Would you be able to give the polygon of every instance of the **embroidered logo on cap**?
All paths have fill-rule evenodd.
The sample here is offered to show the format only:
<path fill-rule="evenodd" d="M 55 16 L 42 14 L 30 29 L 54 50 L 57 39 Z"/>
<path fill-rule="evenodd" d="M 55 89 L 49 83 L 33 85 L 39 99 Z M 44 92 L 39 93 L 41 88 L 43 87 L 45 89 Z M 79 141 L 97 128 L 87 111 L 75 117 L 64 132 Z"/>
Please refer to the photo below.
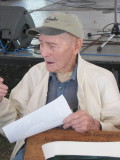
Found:
<path fill-rule="evenodd" d="M 49 23 L 51 21 L 58 21 L 58 20 L 55 16 L 54 18 L 48 17 L 49 18 L 45 19 L 45 23 Z"/>

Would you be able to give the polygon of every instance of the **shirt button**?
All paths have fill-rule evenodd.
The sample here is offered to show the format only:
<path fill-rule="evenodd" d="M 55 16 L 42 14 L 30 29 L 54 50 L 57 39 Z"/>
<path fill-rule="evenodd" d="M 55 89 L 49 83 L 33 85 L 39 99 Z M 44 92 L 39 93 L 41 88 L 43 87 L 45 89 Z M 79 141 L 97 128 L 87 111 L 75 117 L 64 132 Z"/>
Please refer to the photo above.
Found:
<path fill-rule="evenodd" d="M 61 90 L 62 88 L 60 85 L 59 89 Z"/>

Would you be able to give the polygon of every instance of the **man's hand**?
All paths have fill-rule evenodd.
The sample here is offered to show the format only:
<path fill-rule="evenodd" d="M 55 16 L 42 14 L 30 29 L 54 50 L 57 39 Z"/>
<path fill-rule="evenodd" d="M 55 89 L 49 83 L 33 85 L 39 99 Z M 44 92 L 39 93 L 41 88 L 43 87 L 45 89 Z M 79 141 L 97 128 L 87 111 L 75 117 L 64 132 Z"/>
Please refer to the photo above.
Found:
<path fill-rule="evenodd" d="M 6 95 L 8 91 L 8 87 L 4 84 L 3 83 L 4 79 L 0 77 L 0 103 L 5 95 L 6 97 Z"/>
<path fill-rule="evenodd" d="M 73 113 L 64 120 L 64 123 L 63 128 L 66 129 L 70 127 L 72 127 L 75 131 L 83 133 L 84 132 L 91 130 L 100 130 L 100 122 L 96 120 L 86 113 L 85 111 L 80 110 L 78 111 Z"/>

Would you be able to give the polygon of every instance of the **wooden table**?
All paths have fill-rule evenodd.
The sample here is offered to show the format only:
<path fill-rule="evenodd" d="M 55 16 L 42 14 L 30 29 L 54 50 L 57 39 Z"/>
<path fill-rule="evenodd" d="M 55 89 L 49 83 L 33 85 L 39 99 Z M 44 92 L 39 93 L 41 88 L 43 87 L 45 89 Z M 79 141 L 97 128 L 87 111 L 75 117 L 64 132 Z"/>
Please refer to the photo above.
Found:
<path fill-rule="evenodd" d="M 28 138 L 27 141 L 25 153 L 24 160 L 45 160 L 42 150 L 41 146 L 46 143 L 48 142 L 59 141 L 75 141 L 96 142 L 105 142 L 116 141 L 120 141 L 120 132 L 118 131 L 91 131 L 84 133 L 78 133 L 73 130 L 56 129 L 52 129 L 52 130 L 47 131 L 36 135 Z"/>

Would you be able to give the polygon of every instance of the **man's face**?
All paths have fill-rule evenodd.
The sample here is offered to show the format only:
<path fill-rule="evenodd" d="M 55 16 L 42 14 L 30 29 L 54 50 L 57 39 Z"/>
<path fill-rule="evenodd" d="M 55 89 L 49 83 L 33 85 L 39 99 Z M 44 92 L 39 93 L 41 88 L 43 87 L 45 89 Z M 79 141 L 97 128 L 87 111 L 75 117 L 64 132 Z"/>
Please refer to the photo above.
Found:
<path fill-rule="evenodd" d="M 67 34 L 68 33 L 62 33 L 64 34 L 55 35 L 53 36 L 41 34 L 40 37 L 40 52 L 44 59 L 46 63 L 46 67 L 48 71 L 53 72 L 58 72 L 65 73 L 70 71 L 74 68 L 75 64 L 75 61 L 77 53 L 76 52 L 74 48 L 75 48 L 75 37 L 72 36 Z"/>

